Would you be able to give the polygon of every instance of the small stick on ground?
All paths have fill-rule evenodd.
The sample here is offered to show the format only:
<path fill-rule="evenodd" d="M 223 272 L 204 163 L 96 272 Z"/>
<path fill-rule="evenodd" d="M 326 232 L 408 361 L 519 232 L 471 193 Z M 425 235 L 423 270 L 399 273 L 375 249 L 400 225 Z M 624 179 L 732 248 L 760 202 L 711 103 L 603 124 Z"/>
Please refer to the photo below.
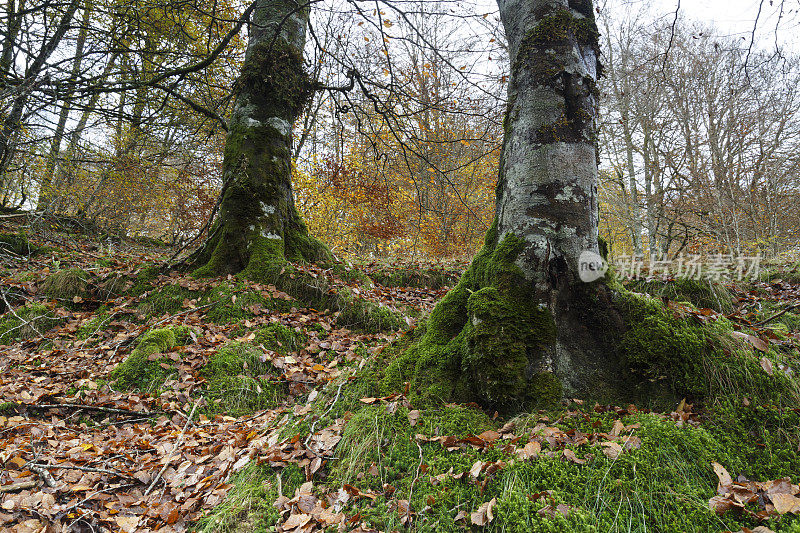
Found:
<path fill-rule="evenodd" d="M 168 455 L 162 468 L 144 493 L 144 497 L 149 495 L 168 467 L 175 451 L 178 447 L 182 445 L 185 433 L 191 423 L 194 414 L 199 402 L 195 402 L 184 427 L 175 445 Z"/>
<path fill-rule="evenodd" d="M 131 410 L 81 404 L 67 403 L 60 403 L 58 404 L 32 404 L 26 407 L 30 408 L 41 409 L 66 409 L 83 410 L 128 416 L 147 417 L 155 416 L 157 414 L 163 414 L 160 412 L 152 412 L 144 411 L 140 412 Z"/>
<path fill-rule="evenodd" d="M 773 320 L 778 318 L 788 312 L 799 307 L 800 307 L 800 303 L 798 303 L 790 306 L 775 314 L 753 325 L 758 326 L 762 326 L 772 321 Z"/>
<path fill-rule="evenodd" d="M 11 493 L 29 489 L 36 487 L 36 481 L 25 481 L 8 485 L 0 486 L 0 493 Z"/>

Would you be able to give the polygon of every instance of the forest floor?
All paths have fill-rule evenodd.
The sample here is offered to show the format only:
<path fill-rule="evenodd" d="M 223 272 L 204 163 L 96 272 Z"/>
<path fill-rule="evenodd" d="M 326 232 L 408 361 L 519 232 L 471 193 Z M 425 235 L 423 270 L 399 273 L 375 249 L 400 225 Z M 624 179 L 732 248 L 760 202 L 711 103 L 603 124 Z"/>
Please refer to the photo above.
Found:
<path fill-rule="evenodd" d="M 360 375 L 391 343 L 402 342 L 456 280 L 464 264 L 343 265 L 339 272 L 297 265 L 298 273 L 326 280 L 331 289 L 370 303 L 361 318 L 308 307 L 274 286 L 254 284 L 232 277 L 211 280 L 157 271 L 173 250 L 130 242 L 110 244 L 61 230 L 38 231 L 26 245 L 12 222 L 0 226 L 0 331 L 0 528 L 4 531 L 394 531 L 399 530 L 598 531 L 800 531 L 800 408 L 775 404 L 754 405 L 746 391 L 736 391 L 735 407 L 693 406 L 684 401 L 668 412 L 654 413 L 642 406 L 600 406 L 570 400 L 561 409 L 505 419 L 468 404 L 418 410 L 401 392 L 376 398 Z M 747 286 L 733 287 L 733 308 L 722 311 L 671 301 L 665 303 L 686 320 L 702 322 L 727 317 L 765 374 L 794 374 L 794 366 L 776 363 L 769 353 L 796 360 L 800 338 L 800 284 L 775 276 Z"/>

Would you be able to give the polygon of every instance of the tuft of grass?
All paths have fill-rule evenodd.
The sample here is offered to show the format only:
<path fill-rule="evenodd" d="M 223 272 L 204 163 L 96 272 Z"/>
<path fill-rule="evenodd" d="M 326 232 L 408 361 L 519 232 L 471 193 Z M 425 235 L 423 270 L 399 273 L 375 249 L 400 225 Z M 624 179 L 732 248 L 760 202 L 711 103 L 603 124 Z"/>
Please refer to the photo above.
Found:
<path fill-rule="evenodd" d="M 89 291 L 89 275 L 81 269 L 74 268 L 70 269 L 61 270 L 50 275 L 42 284 L 42 292 L 49 297 L 54 299 L 71 301 L 74 297 L 84 298 L 88 297 Z"/>

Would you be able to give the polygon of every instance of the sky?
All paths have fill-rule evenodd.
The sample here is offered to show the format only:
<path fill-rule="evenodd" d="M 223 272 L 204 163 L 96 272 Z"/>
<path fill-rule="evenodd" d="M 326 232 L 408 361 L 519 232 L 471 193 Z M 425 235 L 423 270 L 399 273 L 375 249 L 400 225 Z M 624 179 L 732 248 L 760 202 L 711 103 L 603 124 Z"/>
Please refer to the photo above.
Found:
<path fill-rule="evenodd" d="M 800 0 L 735 0 L 680 0 L 680 11 L 687 20 L 696 20 L 713 23 L 724 34 L 745 39 L 750 42 L 755 22 L 758 15 L 758 28 L 756 32 L 756 46 L 762 48 L 774 48 L 777 35 L 779 44 L 795 52 L 800 51 Z M 679 0 L 596 0 L 596 4 L 615 10 L 629 4 L 639 6 L 645 3 L 650 6 L 653 14 L 657 14 L 671 20 L 674 16 Z M 783 7 L 783 17 L 778 25 L 781 3 Z M 760 17 L 758 13 L 760 4 L 762 8 Z M 776 34 L 776 24 L 779 28 Z"/>

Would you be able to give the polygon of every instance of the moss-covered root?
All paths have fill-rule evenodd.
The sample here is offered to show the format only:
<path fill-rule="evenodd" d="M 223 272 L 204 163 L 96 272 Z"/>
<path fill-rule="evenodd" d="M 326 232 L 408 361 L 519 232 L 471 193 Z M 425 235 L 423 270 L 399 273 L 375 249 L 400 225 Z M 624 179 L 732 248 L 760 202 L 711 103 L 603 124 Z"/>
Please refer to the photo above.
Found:
<path fill-rule="evenodd" d="M 625 286 L 632 291 L 644 293 L 678 302 L 688 302 L 699 308 L 709 308 L 725 314 L 732 312 L 734 308 L 734 296 L 724 285 L 716 281 L 704 279 L 698 280 L 683 278 L 669 281 L 651 280 L 633 280 Z"/>
<path fill-rule="evenodd" d="M 179 343 L 187 342 L 190 329 L 184 326 L 154 329 L 144 334 L 131 354 L 111 372 L 110 377 L 116 387 L 123 390 L 135 389 L 145 392 L 151 392 L 158 389 L 166 380 L 170 376 L 176 373 L 172 360 L 168 358 L 152 357 L 172 350 Z"/>
<path fill-rule="evenodd" d="M 76 298 L 84 299 L 88 297 L 90 290 L 88 273 L 80 269 L 79 268 L 61 270 L 50 275 L 42 284 L 42 292 L 50 298 L 61 300 L 72 300 Z"/>

